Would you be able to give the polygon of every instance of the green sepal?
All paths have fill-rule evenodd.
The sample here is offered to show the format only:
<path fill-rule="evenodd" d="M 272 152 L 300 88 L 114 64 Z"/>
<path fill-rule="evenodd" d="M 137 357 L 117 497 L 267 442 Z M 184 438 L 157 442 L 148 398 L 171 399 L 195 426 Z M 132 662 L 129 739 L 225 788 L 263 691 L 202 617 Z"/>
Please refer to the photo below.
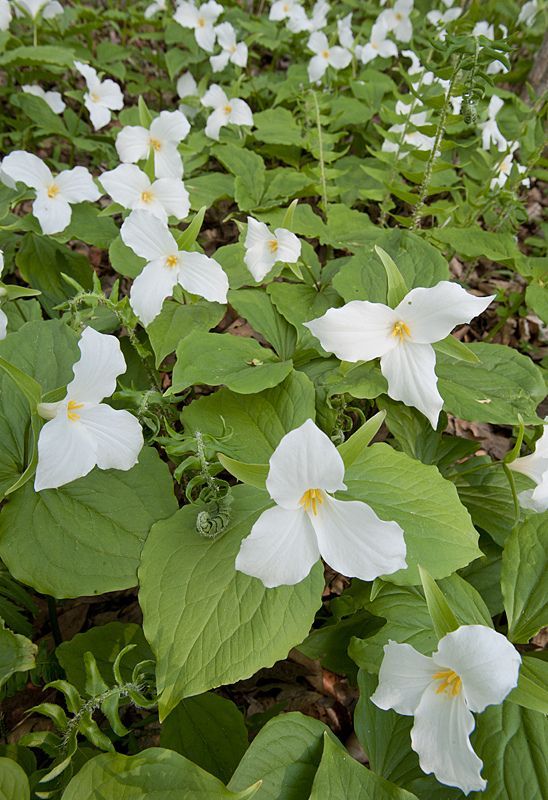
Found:
<path fill-rule="evenodd" d="M 374 249 L 381 261 L 385 269 L 388 284 L 387 295 L 387 304 L 393 309 L 402 301 L 409 291 L 405 281 L 400 271 L 394 261 L 385 250 L 376 245 Z"/>
<path fill-rule="evenodd" d="M 260 489 L 265 489 L 265 484 L 269 469 L 269 464 L 248 464 L 231 458 L 219 452 L 217 455 L 219 461 L 225 470 L 242 482 Z"/>
<path fill-rule="evenodd" d="M 383 423 L 386 416 L 386 411 L 382 410 L 368 420 L 348 439 L 337 447 L 337 449 L 343 460 L 346 468 L 349 468 L 359 457 L 364 448 L 366 448 L 378 431 Z"/>
<path fill-rule="evenodd" d="M 138 101 L 138 105 L 140 125 L 148 129 L 152 121 L 152 115 L 148 108 L 144 99 L 141 94 Z"/>
<path fill-rule="evenodd" d="M 188 251 L 194 244 L 200 232 L 207 207 L 203 205 L 195 215 L 192 221 L 183 232 L 180 233 L 175 236 L 179 249 Z"/>
<path fill-rule="evenodd" d="M 287 209 L 285 213 L 280 227 L 286 229 L 290 231 L 292 230 L 293 221 L 295 209 L 298 203 L 298 198 L 295 198 L 291 203 Z"/>
<path fill-rule="evenodd" d="M 427 605 L 438 640 L 459 627 L 459 622 L 447 602 L 444 595 L 428 571 L 418 565 L 419 571 Z"/>
<path fill-rule="evenodd" d="M 480 363 L 479 357 L 464 343 L 454 337 L 454 336 L 450 335 L 444 339 L 434 344 L 434 349 L 443 354 L 460 361 L 465 361 L 473 364 Z"/>

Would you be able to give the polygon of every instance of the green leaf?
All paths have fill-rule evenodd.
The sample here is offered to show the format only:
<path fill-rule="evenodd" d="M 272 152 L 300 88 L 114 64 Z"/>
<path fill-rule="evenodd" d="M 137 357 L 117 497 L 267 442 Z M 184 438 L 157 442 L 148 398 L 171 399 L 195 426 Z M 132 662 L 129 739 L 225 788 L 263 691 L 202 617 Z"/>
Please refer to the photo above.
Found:
<path fill-rule="evenodd" d="M 31 412 L 34 411 L 42 396 L 42 390 L 40 384 L 31 377 L 14 365 L 0 357 L 0 367 L 11 379 L 28 400 Z"/>
<path fill-rule="evenodd" d="M 523 523 L 515 528 L 508 538 L 504 547 L 502 559 L 501 583 L 505 609 L 508 620 L 508 638 L 514 642 L 528 642 L 543 626 L 548 624 L 548 538 L 546 534 L 548 522 L 548 512 L 533 514 Z"/>
<path fill-rule="evenodd" d="M 177 507 L 169 471 L 153 449 L 146 448 L 141 453 L 139 463 L 129 471 L 95 469 L 87 476 L 55 490 L 46 490 L 36 493 L 30 483 L 12 495 L 0 513 L 0 555 L 14 577 L 43 593 L 61 598 L 93 595 L 133 587 L 137 582 L 136 573 L 142 546 L 153 523 L 171 515 Z"/>
<path fill-rule="evenodd" d="M 439 639 L 443 638 L 446 634 L 458 628 L 459 624 L 443 594 L 429 573 L 419 564 L 419 571 L 425 597 L 436 635 Z"/>
<path fill-rule="evenodd" d="M 101 215 L 95 204 L 85 202 L 76 204 L 72 208 L 71 222 L 64 231 L 56 236 L 59 241 L 66 242 L 74 238 L 105 250 L 118 237 L 118 228 L 112 219 Z"/>
<path fill-rule="evenodd" d="M 306 285 L 275 282 L 268 285 L 267 291 L 278 311 L 297 329 L 299 345 L 301 349 L 312 348 L 324 352 L 316 339 L 309 330 L 303 327 L 303 323 L 321 316 L 330 308 L 341 305 L 342 301 L 331 286 L 324 287 L 319 291 L 314 287 Z"/>
<path fill-rule="evenodd" d="M 112 241 L 109 247 L 109 260 L 113 269 L 120 274 L 128 277 L 135 278 L 140 274 L 146 263 L 146 259 L 139 257 L 129 247 L 125 245 L 120 236 L 116 236 Z"/>
<path fill-rule="evenodd" d="M 145 634 L 156 657 L 160 715 L 163 719 L 183 698 L 248 677 L 262 667 L 272 665 L 307 635 L 321 600 L 323 571 L 319 562 L 309 577 L 295 586 L 266 589 L 261 581 L 236 571 L 234 566 L 241 540 L 248 535 L 254 522 L 271 501 L 266 493 L 252 487 L 238 486 L 232 490 L 234 501 L 229 525 L 220 538 L 213 540 L 201 537 L 196 531 L 197 507 L 186 506 L 170 519 L 153 526 L 143 552 L 140 573 L 140 602 L 143 610 Z M 207 586 L 207 599 L 202 595 Z"/>
<path fill-rule="evenodd" d="M 405 297 L 409 290 L 402 275 L 393 259 L 381 248 L 375 244 L 374 249 L 384 266 L 387 280 L 387 289 L 386 302 L 390 307 L 395 308 Z"/>
<path fill-rule="evenodd" d="M 143 96 L 139 96 L 138 102 L 139 120 L 141 126 L 148 129 L 152 121 L 152 115 L 149 110 Z"/>
<path fill-rule="evenodd" d="M 377 433 L 385 420 L 386 415 L 386 411 L 380 411 L 368 420 L 350 437 L 337 448 L 342 458 L 347 469 L 359 458 L 364 448 L 366 448 Z"/>
<path fill-rule="evenodd" d="M 442 228 L 432 229 L 431 236 L 436 241 L 450 246 L 462 257 L 471 259 L 476 258 L 487 258 L 493 261 L 512 262 L 516 259 L 521 259 L 521 254 L 514 235 L 510 233 L 483 231 L 479 226 L 460 228 L 447 226 Z"/>
<path fill-rule="evenodd" d="M 253 135 L 255 139 L 264 143 L 291 146 L 302 148 L 303 144 L 303 131 L 297 122 L 293 113 L 287 109 L 280 107 L 276 108 L 254 113 L 253 117 L 254 125 Z"/>
<path fill-rule="evenodd" d="M 434 344 L 434 349 L 438 352 L 457 360 L 461 361 L 465 361 L 473 364 L 480 363 L 480 359 L 467 345 L 451 335 L 449 335 L 444 339 Z"/>
<path fill-rule="evenodd" d="M 0 618 L 0 687 L 5 683 L 12 674 L 16 672 L 27 671 L 35 667 L 35 658 L 38 648 L 27 637 L 14 633 L 5 627 L 4 621 Z"/>
<path fill-rule="evenodd" d="M 245 318 L 254 330 L 262 334 L 281 359 L 289 359 L 294 355 L 297 339 L 297 331 L 277 310 L 272 301 L 271 297 L 262 289 L 256 288 L 231 290 L 228 296 L 229 302 L 241 316 Z"/>
<path fill-rule="evenodd" d="M 203 222 L 206 210 L 207 210 L 205 204 L 197 212 L 193 218 L 191 223 L 181 232 L 175 236 L 179 249 L 185 251 L 190 250 L 195 243 L 200 232 Z"/>
<path fill-rule="evenodd" d="M 544 714 L 548 714 L 548 663 L 541 657 L 523 655 L 520 670 L 518 684 L 512 691 L 508 697 L 508 701 Z"/>
<path fill-rule="evenodd" d="M 223 144 L 212 147 L 212 155 L 235 176 L 234 188 L 235 192 L 235 199 L 240 211 L 249 211 L 259 206 L 265 188 L 265 167 L 263 159 L 256 153 L 233 144 Z"/>
<path fill-rule="evenodd" d="M 191 208 L 196 211 L 205 205 L 208 209 L 212 206 L 219 200 L 225 198 L 233 198 L 234 194 L 234 176 L 219 172 L 211 172 L 195 177 L 185 178 L 185 186 L 189 192 Z"/>
<path fill-rule="evenodd" d="M 12 759 L 2 757 L 0 760 L 0 800 L 30 800 L 30 788 L 28 779 L 22 767 Z"/>
<path fill-rule="evenodd" d="M 248 747 L 248 735 L 243 716 L 233 702 L 212 693 L 206 693 L 201 695 L 184 699 L 172 711 L 162 725 L 159 744 L 184 756 L 225 783 L 229 780 Z"/>
<path fill-rule="evenodd" d="M 52 110 L 44 99 L 21 91 L 21 94 L 12 96 L 11 103 L 22 110 L 24 114 L 47 134 L 54 134 L 69 139 L 70 135 L 61 117 Z"/>
<path fill-rule="evenodd" d="M 170 300 L 166 300 L 159 315 L 147 326 L 147 332 L 155 355 L 156 367 L 158 368 L 166 356 L 175 351 L 179 342 L 195 330 L 207 332 L 221 321 L 226 311 L 226 306 L 216 303 L 200 300 L 192 304 L 181 304 Z"/>
<path fill-rule="evenodd" d="M 241 482 L 255 487 L 261 489 L 265 489 L 265 482 L 268 475 L 269 468 L 269 464 L 249 464 L 235 460 L 221 453 L 218 453 L 218 460 L 227 471 Z"/>
<path fill-rule="evenodd" d="M 5 66 L 9 65 L 14 67 L 18 65 L 29 66 L 35 66 L 42 68 L 46 65 L 50 64 L 68 68 L 72 68 L 76 55 L 74 51 L 66 46 L 61 47 L 46 45 L 36 46 L 31 45 L 27 46 L 22 46 L 6 51 L 0 55 L 0 65 Z"/>

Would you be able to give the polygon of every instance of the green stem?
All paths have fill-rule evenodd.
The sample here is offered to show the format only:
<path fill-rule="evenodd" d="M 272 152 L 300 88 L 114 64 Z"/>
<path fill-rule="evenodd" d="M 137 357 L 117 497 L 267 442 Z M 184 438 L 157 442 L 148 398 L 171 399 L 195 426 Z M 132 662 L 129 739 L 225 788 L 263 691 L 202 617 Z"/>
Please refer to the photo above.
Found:
<path fill-rule="evenodd" d="M 513 502 L 514 506 L 514 524 L 518 523 L 520 516 L 520 507 L 516 489 L 514 476 L 511 470 L 507 465 L 508 464 L 503 463 L 503 469 L 507 478 L 510 488 L 512 495 Z"/>
<path fill-rule="evenodd" d="M 314 90 L 310 90 L 313 98 L 315 109 L 317 131 L 318 133 L 319 157 L 320 174 L 321 180 L 323 204 L 323 210 L 326 216 L 327 214 L 328 204 L 324 157 L 323 146 L 323 141 L 320 117 L 320 111 L 316 93 Z"/>

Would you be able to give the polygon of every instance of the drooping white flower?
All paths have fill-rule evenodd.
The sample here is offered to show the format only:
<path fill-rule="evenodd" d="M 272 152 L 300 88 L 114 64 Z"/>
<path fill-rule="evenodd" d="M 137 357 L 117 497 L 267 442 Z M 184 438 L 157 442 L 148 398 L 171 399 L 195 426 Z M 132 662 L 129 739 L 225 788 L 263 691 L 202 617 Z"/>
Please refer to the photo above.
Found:
<path fill-rule="evenodd" d="M 488 110 L 488 119 L 484 122 L 479 124 L 480 131 L 482 129 L 482 146 L 485 151 L 490 150 L 491 144 L 495 144 L 500 152 L 506 150 L 508 146 L 508 142 L 499 130 L 496 120 L 496 116 L 504 104 L 503 100 L 499 97 L 493 94 L 489 103 Z"/>
<path fill-rule="evenodd" d="M 166 223 L 170 214 L 179 220 L 186 219 L 190 209 L 189 196 L 182 180 L 173 178 L 164 178 L 151 182 L 147 175 L 134 164 L 121 164 L 113 170 L 103 173 L 100 178 L 100 182 L 113 201 L 128 209 L 141 209 L 148 211 L 161 220 Z"/>
<path fill-rule="evenodd" d="M 205 129 L 205 134 L 210 138 L 218 140 L 221 128 L 229 124 L 233 124 L 239 126 L 253 126 L 253 117 L 252 112 L 248 104 L 243 100 L 236 98 L 229 98 L 218 84 L 212 84 L 202 98 L 201 102 L 204 107 L 213 108 L 213 112 L 208 117 Z"/>
<path fill-rule="evenodd" d="M 322 30 L 327 25 L 327 17 L 330 7 L 326 0 L 317 0 L 313 8 L 311 17 L 308 17 L 303 7 L 299 5 L 295 6 L 288 19 L 287 23 L 287 27 L 291 32 L 296 33 L 307 32 L 311 33 Z"/>
<path fill-rule="evenodd" d="M 518 16 L 517 21 L 518 24 L 522 22 L 528 26 L 532 26 L 538 9 L 538 0 L 528 0 L 522 7 Z"/>
<path fill-rule="evenodd" d="M 137 419 L 127 411 L 114 409 L 101 401 L 115 392 L 117 376 L 126 371 L 126 365 L 117 337 L 100 333 L 89 327 L 84 330 L 79 342 L 80 360 L 73 366 L 73 380 L 68 384 L 65 398 L 57 403 L 41 403 L 38 407 L 39 414 L 48 421 L 41 430 L 38 442 L 38 462 L 34 485 L 36 491 L 57 488 L 86 475 L 94 468 L 128 470 L 136 464 L 143 445 L 142 429 Z"/>
<path fill-rule="evenodd" d="M 233 26 L 228 21 L 216 26 L 215 30 L 218 43 L 222 49 L 222 53 L 210 57 L 210 62 L 213 72 L 218 72 L 223 70 L 229 62 L 241 67 L 247 66 L 248 52 L 247 45 L 243 42 L 236 43 L 236 32 Z"/>
<path fill-rule="evenodd" d="M 297 8 L 302 8 L 300 0 L 275 0 L 270 9 L 269 18 L 272 21 L 281 21 L 290 17 L 294 13 Z"/>
<path fill-rule="evenodd" d="M 228 279 L 221 266 L 212 258 L 197 252 L 180 251 L 176 241 L 168 227 L 157 218 L 145 211 L 137 210 L 132 212 L 122 225 L 121 232 L 122 241 L 139 256 L 146 259 L 148 263 L 133 283 L 130 294 L 130 305 L 143 324 L 147 325 L 160 313 L 164 299 L 171 296 L 174 286 L 178 283 L 187 291 L 215 302 L 225 303 L 229 286 Z"/>
<path fill-rule="evenodd" d="M 446 338 L 456 325 L 469 322 L 486 309 L 495 296 L 477 297 L 467 292 L 456 283 L 441 281 L 432 288 L 413 288 L 394 309 L 381 303 L 365 301 L 351 301 L 341 308 L 329 310 L 320 318 L 304 323 L 319 340 L 323 348 L 345 361 L 356 362 L 380 358 L 381 371 L 388 383 L 388 396 L 420 410 L 435 428 L 444 402 L 438 391 L 435 369 L 436 356 L 432 344 Z"/>
<path fill-rule="evenodd" d="M 123 94 L 119 85 L 111 79 L 100 80 L 95 69 L 90 66 L 76 60 L 73 65 L 85 79 L 88 91 L 84 95 L 84 104 L 89 113 L 91 122 L 95 130 L 99 130 L 109 123 L 112 115 L 110 111 L 122 109 L 124 104 Z"/>
<path fill-rule="evenodd" d="M 16 15 L 21 16 L 26 12 L 34 21 L 41 12 L 42 19 L 51 19 L 63 13 L 63 6 L 56 0 L 18 0 L 14 4 Z"/>
<path fill-rule="evenodd" d="M 8 319 L 4 311 L 0 307 L 0 340 L 4 339 L 7 334 L 7 329 Z M 0 276 L 2 275 L 4 268 L 4 255 L 2 250 L 0 250 Z"/>
<path fill-rule="evenodd" d="M 277 262 L 293 263 L 297 262 L 301 252 L 301 243 L 295 234 L 284 228 L 276 228 L 274 234 L 270 232 L 266 224 L 248 216 L 247 221 L 248 227 L 245 242 L 246 252 L 244 258 L 246 265 L 256 281 L 262 280 Z"/>
<path fill-rule="evenodd" d="M 46 91 L 38 85 L 28 85 L 29 84 L 21 86 L 23 92 L 42 98 L 55 114 L 61 114 L 66 107 L 66 105 L 60 93 L 55 91 Z"/>
<path fill-rule="evenodd" d="M 8 30 L 12 18 L 12 14 L 11 5 L 9 0 L 0 0 L 0 31 L 4 31 Z"/>
<path fill-rule="evenodd" d="M 370 700 L 383 710 L 392 709 L 402 715 L 415 717 L 411 735 L 411 747 L 418 754 L 421 769 L 428 774 L 433 772 L 437 780 L 443 784 L 459 788 L 465 793 L 484 790 L 487 784 L 480 774 L 483 764 L 472 748 L 469 737 L 475 726 L 473 712 L 481 713 L 487 706 L 500 704 L 517 684 L 521 658 L 518 652 L 503 635 L 484 625 L 465 625 L 449 633 L 439 641 L 437 651 L 430 657 L 424 656 L 408 644 L 401 644 L 391 641 L 384 647 L 384 657 L 380 669 L 378 687 Z"/>
<path fill-rule="evenodd" d="M 315 32 L 310 36 L 307 46 L 315 54 L 311 59 L 308 66 L 308 74 L 310 82 L 316 82 L 320 80 L 329 66 L 333 67 L 336 70 L 343 69 L 349 65 L 352 59 L 351 52 L 340 46 L 329 47 L 327 38 L 325 34 L 321 32 Z"/>
<path fill-rule="evenodd" d="M 396 522 L 381 520 L 365 502 L 351 500 L 343 501 L 332 498 L 332 493 L 346 489 L 344 482 L 344 463 L 334 444 L 309 418 L 305 423 L 284 436 L 270 458 L 266 489 L 276 505 L 263 512 L 253 526 L 250 534 L 242 542 L 236 561 L 236 569 L 261 580 L 267 588 L 296 584 L 304 579 L 321 556 L 335 570 L 349 577 L 357 577 L 368 581 L 406 567 L 406 547 L 402 530 Z"/>
<path fill-rule="evenodd" d="M 496 175 L 491 179 L 490 186 L 491 190 L 498 188 L 503 188 L 512 172 L 512 168 L 515 164 L 518 173 L 522 173 L 526 171 L 526 167 L 514 161 L 514 154 L 520 145 L 518 141 L 508 142 L 508 151 L 496 166 Z M 528 187 L 529 179 L 527 178 L 521 182 Z"/>
<path fill-rule="evenodd" d="M 144 15 L 146 19 L 150 19 L 159 11 L 166 11 L 166 0 L 154 0 L 145 10 Z"/>
<path fill-rule="evenodd" d="M 96 201 L 101 195 L 87 169 L 81 166 L 62 172 L 55 177 L 45 163 L 35 155 L 22 151 L 14 151 L 4 158 L 1 170 L 13 181 L 22 183 L 36 190 L 36 198 L 33 204 L 33 214 L 39 220 L 43 234 L 53 234 L 63 231 L 69 224 L 72 216 L 71 205 L 85 201 Z"/>
<path fill-rule="evenodd" d="M 413 9 L 413 0 L 397 0 L 392 8 L 384 9 L 377 18 L 377 22 L 385 27 L 387 31 L 392 32 L 395 38 L 399 41 L 408 42 L 411 40 L 413 31 L 410 19 L 410 15 Z"/>
<path fill-rule="evenodd" d="M 223 13 L 223 7 L 213 0 L 209 0 L 197 8 L 192 1 L 184 0 L 178 6 L 173 18 L 177 22 L 183 27 L 194 30 L 195 40 L 200 47 L 208 52 L 212 52 L 214 47 L 216 35 L 214 27 L 218 17 Z"/>
<path fill-rule="evenodd" d="M 384 25 L 377 22 L 373 25 L 370 36 L 370 40 L 367 44 L 356 49 L 356 54 L 364 65 L 378 57 L 386 58 L 398 55 L 398 49 L 395 43 L 387 38 L 387 29 Z"/>
<path fill-rule="evenodd" d="M 150 129 L 139 126 L 125 126 L 118 134 L 115 145 L 121 161 L 125 163 L 135 163 L 148 158 L 150 152 L 154 152 L 154 162 L 155 174 L 157 178 L 183 178 L 183 163 L 178 150 L 178 144 L 185 139 L 190 130 L 190 125 L 184 114 L 179 111 L 163 111 L 150 123 Z"/>
<path fill-rule="evenodd" d="M 525 475 L 534 481 L 537 485 L 535 489 L 521 492 L 518 497 L 520 505 L 524 508 L 540 512 L 548 510 L 548 416 L 544 418 L 545 425 L 542 435 L 536 442 L 534 452 L 529 455 L 518 458 L 509 464 L 510 469 Z"/>

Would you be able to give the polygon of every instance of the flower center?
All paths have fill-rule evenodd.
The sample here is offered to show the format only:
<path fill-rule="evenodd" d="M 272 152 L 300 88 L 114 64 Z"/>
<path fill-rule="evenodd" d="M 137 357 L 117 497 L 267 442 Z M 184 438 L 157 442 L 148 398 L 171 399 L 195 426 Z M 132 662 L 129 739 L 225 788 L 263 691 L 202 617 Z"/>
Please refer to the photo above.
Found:
<path fill-rule="evenodd" d="M 197 26 L 201 28 L 205 27 L 206 23 L 205 19 L 203 17 L 199 17 L 197 20 Z"/>
<path fill-rule="evenodd" d="M 285 13 L 289 12 L 290 8 L 288 4 L 284 4 L 283 6 L 283 10 Z"/>
<path fill-rule="evenodd" d="M 171 255 L 166 258 L 166 266 L 170 268 L 174 268 L 178 263 L 178 257 L 175 255 Z"/>
<path fill-rule="evenodd" d="M 299 502 L 299 505 L 303 506 L 305 511 L 309 513 L 310 509 L 315 516 L 318 512 L 318 505 L 323 504 L 323 493 L 321 489 L 308 489 L 302 496 Z"/>
<path fill-rule="evenodd" d="M 278 243 L 276 239 L 270 239 L 267 243 L 268 248 L 272 254 L 276 253 L 278 250 Z"/>
<path fill-rule="evenodd" d="M 151 137 L 150 140 L 150 146 L 154 149 L 152 150 L 157 151 L 161 150 L 162 145 L 161 141 Z"/>
<path fill-rule="evenodd" d="M 58 186 L 54 183 L 53 183 L 48 187 L 47 191 L 47 195 L 50 199 L 54 198 L 58 195 L 60 190 Z"/>
<path fill-rule="evenodd" d="M 460 694 L 462 687 L 462 681 L 458 674 L 451 669 L 447 669 L 434 673 L 433 678 L 440 681 L 440 685 L 436 690 L 437 695 L 443 692 L 449 695 L 455 697 Z"/>
<path fill-rule="evenodd" d="M 94 103 L 98 103 L 100 100 L 101 99 L 99 94 L 96 92 L 92 92 L 91 91 L 90 98 Z"/>
<path fill-rule="evenodd" d="M 408 325 L 402 321 L 398 321 L 393 325 L 392 335 L 399 338 L 401 343 L 406 337 L 410 337 L 411 334 Z"/>
<path fill-rule="evenodd" d="M 230 114 L 232 111 L 232 106 L 229 104 L 228 104 L 224 106 L 224 111 L 226 114 Z"/>
<path fill-rule="evenodd" d="M 78 403 L 74 400 L 68 401 L 67 410 L 67 416 L 71 421 L 75 421 L 80 418 L 80 414 L 76 413 L 76 410 L 82 408 L 84 405 L 84 403 Z"/>
<path fill-rule="evenodd" d="M 323 52 L 322 50 L 322 56 L 325 58 L 323 59 L 328 59 L 330 55 L 330 54 L 329 50 L 324 50 Z"/>
<path fill-rule="evenodd" d="M 150 191 L 146 190 L 141 193 L 140 197 L 141 201 L 147 204 L 152 202 L 154 198 L 153 193 Z"/>
<path fill-rule="evenodd" d="M 395 14 L 395 18 L 398 22 L 402 21 L 403 17 L 403 16 L 400 12 L 396 12 Z"/>
<path fill-rule="evenodd" d="M 231 54 L 233 54 L 235 53 L 237 49 L 235 45 L 231 45 L 228 49 Z"/>

